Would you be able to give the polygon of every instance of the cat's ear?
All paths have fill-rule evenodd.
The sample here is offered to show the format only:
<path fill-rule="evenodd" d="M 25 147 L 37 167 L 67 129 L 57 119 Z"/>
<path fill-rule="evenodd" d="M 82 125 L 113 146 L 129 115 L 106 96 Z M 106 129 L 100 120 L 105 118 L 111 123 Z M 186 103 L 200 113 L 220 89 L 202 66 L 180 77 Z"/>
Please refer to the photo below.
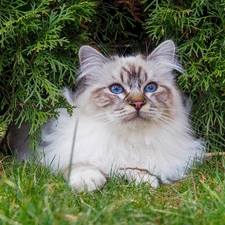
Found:
<path fill-rule="evenodd" d="M 104 64 L 107 60 L 108 59 L 99 52 L 93 48 L 89 46 L 85 45 L 81 47 L 79 51 L 79 55 L 80 65 L 83 69 L 87 69 L 93 66 L 100 65 Z"/>
<path fill-rule="evenodd" d="M 149 60 L 165 60 L 171 62 L 173 62 L 175 57 L 175 46 L 173 41 L 169 40 L 162 42 L 147 58 Z"/>
<path fill-rule="evenodd" d="M 172 70 L 174 69 L 180 72 L 183 72 L 183 70 L 181 66 L 179 64 L 176 59 L 175 51 L 176 49 L 173 41 L 171 40 L 167 40 L 160 44 L 147 58 L 147 60 L 151 61 L 155 61 L 160 64 L 162 64 L 166 66 Z"/>

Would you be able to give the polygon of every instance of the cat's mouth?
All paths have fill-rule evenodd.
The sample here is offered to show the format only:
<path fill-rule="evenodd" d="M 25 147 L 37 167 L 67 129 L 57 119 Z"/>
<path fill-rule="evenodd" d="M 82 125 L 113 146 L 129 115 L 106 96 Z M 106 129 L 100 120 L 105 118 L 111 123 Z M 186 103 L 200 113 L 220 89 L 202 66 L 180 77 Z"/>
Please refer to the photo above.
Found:
<path fill-rule="evenodd" d="M 128 114 L 127 115 L 125 119 L 125 120 L 129 122 L 130 121 L 136 121 L 140 120 L 144 121 L 143 120 L 145 121 L 150 118 L 146 117 L 146 113 L 145 113 L 141 111 L 137 110 Z"/>
<path fill-rule="evenodd" d="M 155 119 L 156 115 L 156 110 L 149 109 L 147 110 L 139 109 L 141 110 L 130 110 L 122 108 L 122 109 L 117 110 L 115 113 L 116 118 L 121 120 L 121 122 L 128 123 L 132 122 L 139 123 L 143 123 L 150 122 Z"/>

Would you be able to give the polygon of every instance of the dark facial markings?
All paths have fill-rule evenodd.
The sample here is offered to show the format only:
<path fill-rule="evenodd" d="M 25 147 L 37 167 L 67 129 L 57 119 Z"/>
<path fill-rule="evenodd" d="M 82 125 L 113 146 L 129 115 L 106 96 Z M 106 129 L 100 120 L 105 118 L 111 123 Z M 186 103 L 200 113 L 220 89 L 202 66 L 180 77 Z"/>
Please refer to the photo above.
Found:
<path fill-rule="evenodd" d="M 87 87 L 86 81 L 86 77 L 84 77 L 80 79 L 76 84 L 76 85 L 73 86 L 72 90 L 75 94 L 75 96 L 78 96 L 84 92 Z"/>
<path fill-rule="evenodd" d="M 153 94 L 153 95 L 159 103 L 163 104 L 168 107 L 169 106 L 173 105 L 173 103 L 172 92 L 170 88 L 164 85 L 161 85 L 161 88 L 162 86 L 164 90 L 161 91 L 157 93 L 157 92 Z"/>
<path fill-rule="evenodd" d="M 120 74 L 120 78 L 122 82 L 123 83 L 125 79 L 124 78 L 124 74 L 121 70 Z"/>
<path fill-rule="evenodd" d="M 119 76 L 120 81 L 112 77 L 114 79 L 118 81 L 117 85 L 121 85 L 124 89 L 123 92 L 119 93 L 109 92 L 112 85 L 105 87 L 99 88 L 92 92 L 92 97 L 93 101 L 97 107 L 103 108 L 112 107 L 119 107 L 119 112 L 122 114 L 124 115 L 126 111 L 123 107 L 127 104 L 131 106 L 135 109 L 133 118 L 139 117 L 147 120 L 151 113 L 149 112 L 154 108 L 170 108 L 173 104 L 173 97 L 172 90 L 167 86 L 158 84 L 161 88 L 157 91 L 147 93 L 145 90 L 146 85 L 155 82 L 148 79 L 148 74 L 145 69 L 141 66 L 135 66 L 135 64 L 128 64 L 121 68 Z M 127 90 L 127 85 L 131 91 Z M 149 110 L 147 109 L 148 105 L 150 108 Z M 144 108 L 142 111 L 142 107 Z M 126 118 L 130 118 L 129 116 Z"/>
<path fill-rule="evenodd" d="M 117 95 L 113 95 L 108 93 L 106 93 L 103 91 L 107 88 L 104 87 L 103 88 L 99 88 L 92 92 L 92 96 L 93 100 L 97 106 L 98 105 L 100 107 L 106 107 L 112 105 L 117 101 L 119 100 L 119 97 Z"/>
<path fill-rule="evenodd" d="M 140 66 L 136 67 L 135 65 L 131 64 L 127 66 L 129 67 L 128 68 L 124 67 L 121 68 L 120 77 L 120 78 L 123 83 L 126 82 L 129 86 L 130 88 L 135 87 L 140 89 L 142 83 L 143 83 L 147 81 L 147 72 Z"/>

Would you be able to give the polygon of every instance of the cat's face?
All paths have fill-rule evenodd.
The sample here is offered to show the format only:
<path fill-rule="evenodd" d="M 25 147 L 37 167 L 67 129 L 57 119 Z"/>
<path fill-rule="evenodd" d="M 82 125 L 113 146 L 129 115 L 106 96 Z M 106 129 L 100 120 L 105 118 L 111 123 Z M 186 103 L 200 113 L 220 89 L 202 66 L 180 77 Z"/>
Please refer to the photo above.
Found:
<path fill-rule="evenodd" d="M 139 125 L 144 126 L 150 122 L 166 122 L 176 116 L 177 108 L 183 111 L 180 93 L 176 86 L 172 72 L 175 69 L 182 70 L 175 62 L 174 55 L 174 45 L 172 41 L 167 41 L 162 44 L 151 54 L 147 58 L 141 55 L 126 57 L 121 57 L 115 56 L 110 58 L 106 58 L 95 50 L 87 46 L 83 46 L 80 50 L 79 54 L 81 63 L 81 76 L 80 93 L 78 97 L 78 105 L 86 109 L 93 115 L 98 115 L 104 120 L 108 120 L 120 124 L 127 124 L 131 127 L 135 127 Z"/>

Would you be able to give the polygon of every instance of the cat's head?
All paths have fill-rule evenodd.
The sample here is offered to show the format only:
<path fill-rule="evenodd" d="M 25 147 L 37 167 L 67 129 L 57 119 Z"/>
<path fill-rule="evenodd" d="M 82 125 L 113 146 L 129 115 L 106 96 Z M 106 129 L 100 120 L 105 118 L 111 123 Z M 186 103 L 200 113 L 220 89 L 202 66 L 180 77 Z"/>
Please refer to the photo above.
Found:
<path fill-rule="evenodd" d="M 109 121 L 120 124 L 128 124 L 129 127 L 143 126 L 151 122 L 156 123 L 170 120 L 177 116 L 177 112 L 185 110 L 183 108 L 181 95 L 176 85 L 173 72 L 175 70 L 182 72 L 182 67 L 175 61 L 175 47 L 173 41 L 169 40 L 159 45 L 150 55 L 146 56 L 139 54 L 135 56 L 122 57 L 116 56 L 106 57 L 94 49 L 88 46 L 83 46 L 80 48 L 79 55 L 81 67 L 81 73 L 78 82 L 76 103 L 83 111 L 93 116 L 95 115 L 105 121 Z"/>

